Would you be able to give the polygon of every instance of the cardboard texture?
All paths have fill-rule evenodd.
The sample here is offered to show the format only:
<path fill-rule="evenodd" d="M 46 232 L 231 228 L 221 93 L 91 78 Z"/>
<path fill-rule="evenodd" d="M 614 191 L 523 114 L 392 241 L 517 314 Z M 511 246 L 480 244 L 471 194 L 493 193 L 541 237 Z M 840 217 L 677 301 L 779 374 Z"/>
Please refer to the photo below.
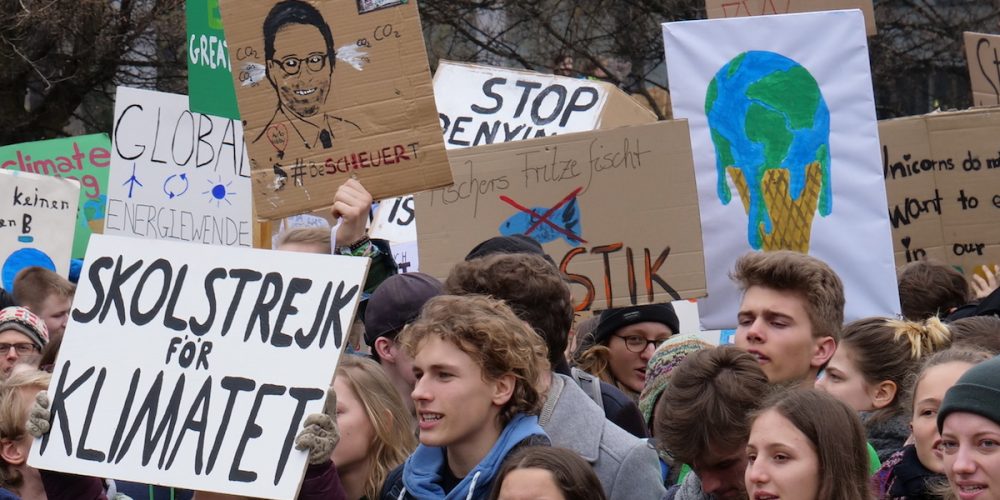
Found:
<path fill-rule="evenodd" d="M 182 95 L 119 87 L 116 96 L 111 166 L 105 222 L 105 233 L 152 239 L 188 241 L 214 245 L 250 247 L 253 242 L 252 206 L 250 198 L 249 164 L 239 121 L 188 111 L 188 98 Z"/>
<path fill-rule="evenodd" d="M 997 222 L 997 215 L 1000 211 L 1000 109 L 984 109 L 934 114 L 881 121 L 879 125 L 895 257 L 898 267 L 919 259 L 932 258 L 949 263 L 969 276 L 983 265 L 1000 264 L 1000 226 Z"/>
<path fill-rule="evenodd" d="M 274 219 L 330 206 L 335 189 L 347 179 L 356 175 L 377 200 L 447 185 L 452 181 L 435 108 L 431 80 L 416 2 L 358 2 L 354 0 L 262 1 L 220 0 L 241 116 L 245 123 L 246 140 L 252 164 L 254 200 L 258 218 Z"/>
<path fill-rule="evenodd" d="M 979 107 L 1000 105 L 1000 35 L 969 32 L 964 32 L 964 42 L 969 70 L 973 97 L 973 106 Z"/>
<path fill-rule="evenodd" d="M 709 19 L 797 13 L 825 11 L 831 10 L 860 9 L 864 13 L 866 35 L 871 36 L 877 34 L 872 0 L 705 0 L 707 14 Z"/>
<path fill-rule="evenodd" d="M 74 230 L 80 193 L 80 183 L 72 179 L 64 179 L 14 170 L 0 169 L 0 267 L 3 288 L 10 291 L 17 273 L 25 267 L 40 266 L 68 277 Z"/>
<path fill-rule="evenodd" d="M 0 148 L 0 168 L 78 180 L 81 185 L 78 205 L 81 210 L 67 215 L 77 218 L 71 254 L 72 258 L 83 259 L 91 233 L 103 233 L 107 195 L 111 143 L 106 133 L 18 144 Z"/>
<path fill-rule="evenodd" d="M 196 112 L 233 119 L 239 119 L 239 115 L 231 71 L 228 45 L 223 30 L 218 0 L 186 0 L 186 18 L 188 45 L 188 89 L 190 109 Z"/>
<path fill-rule="evenodd" d="M 450 187 L 416 194 L 421 271 L 442 278 L 479 242 L 498 235 L 527 234 L 539 241 L 569 279 L 577 311 L 700 297 L 705 295 L 705 273 L 696 189 L 687 122 L 667 121 L 650 124 L 467 148 L 450 152 L 456 183 Z"/>
<path fill-rule="evenodd" d="M 366 258 L 283 252 L 163 241 L 153 245 L 140 239 L 100 235 L 92 239 L 50 387 L 52 430 L 32 444 L 29 462 L 33 467 L 78 474 L 259 498 L 295 499 L 307 464 L 307 454 L 292 447 L 305 416 L 323 411 L 327 390 L 346 342 L 369 264 Z"/>
<path fill-rule="evenodd" d="M 565 77 L 528 71 L 447 61 L 441 61 L 434 76 L 434 90 L 446 147 L 453 148 L 505 142 L 569 133 L 656 122 L 655 115 L 613 85 L 600 81 Z"/>

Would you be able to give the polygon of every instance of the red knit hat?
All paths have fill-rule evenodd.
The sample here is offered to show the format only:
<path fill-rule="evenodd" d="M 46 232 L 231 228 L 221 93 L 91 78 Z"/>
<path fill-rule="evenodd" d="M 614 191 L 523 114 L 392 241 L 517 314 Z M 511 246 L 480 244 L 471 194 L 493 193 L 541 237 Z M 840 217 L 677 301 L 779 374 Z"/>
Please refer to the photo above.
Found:
<path fill-rule="evenodd" d="M 49 340 L 49 334 L 46 326 L 40 318 L 26 308 L 17 306 L 12 306 L 0 310 L 0 332 L 11 330 L 17 331 L 29 337 L 38 347 L 40 351 Z"/>

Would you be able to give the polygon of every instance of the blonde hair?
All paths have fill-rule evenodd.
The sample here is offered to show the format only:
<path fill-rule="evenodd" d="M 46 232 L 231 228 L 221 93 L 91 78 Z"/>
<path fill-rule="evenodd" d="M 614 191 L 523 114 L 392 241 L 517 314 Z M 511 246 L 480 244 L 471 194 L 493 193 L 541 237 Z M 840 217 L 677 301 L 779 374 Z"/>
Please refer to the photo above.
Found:
<path fill-rule="evenodd" d="M 435 336 L 454 345 L 473 359 L 480 369 L 484 380 L 495 381 L 508 374 L 514 376 L 514 390 L 509 400 L 503 405 L 498 416 L 500 426 L 505 427 L 518 412 L 538 416 L 544 403 L 544 397 L 539 389 L 540 375 L 550 370 L 546 346 L 540 336 L 525 322 L 519 318 L 504 302 L 483 295 L 443 296 L 431 298 L 424 306 L 417 320 L 401 332 L 398 339 L 409 356 L 415 357 L 425 339 Z"/>
<path fill-rule="evenodd" d="M 15 441 L 19 440 L 27 434 L 26 421 L 30 408 L 21 396 L 21 390 L 33 388 L 40 390 L 47 390 L 51 377 L 49 373 L 35 369 L 15 370 L 4 382 L 0 383 L 0 439 L 4 440 Z M 0 472 L 0 486 L 15 489 L 23 484 L 23 479 L 19 472 L 8 469 L 7 463 L 3 462 Z"/>
<path fill-rule="evenodd" d="M 627 395 L 634 401 L 637 400 L 640 394 L 621 383 L 614 377 L 610 369 L 610 352 L 609 348 L 601 344 L 596 344 L 587 348 L 576 356 L 575 363 L 577 368 L 597 377 L 604 382 L 613 385 Z"/>
<path fill-rule="evenodd" d="M 274 248 L 278 249 L 287 244 L 300 244 L 317 245 L 324 251 L 321 253 L 332 254 L 331 231 L 329 228 L 293 228 L 280 234 Z"/>
<path fill-rule="evenodd" d="M 379 364 L 369 359 L 358 356 L 345 354 L 341 357 L 336 376 L 350 387 L 360 400 L 366 415 L 375 432 L 375 439 L 369 446 L 370 466 L 364 486 L 364 497 L 371 499 L 377 498 L 382 485 L 391 470 L 403 463 L 417 446 L 417 440 L 414 434 L 412 417 L 400 395 Z"/>

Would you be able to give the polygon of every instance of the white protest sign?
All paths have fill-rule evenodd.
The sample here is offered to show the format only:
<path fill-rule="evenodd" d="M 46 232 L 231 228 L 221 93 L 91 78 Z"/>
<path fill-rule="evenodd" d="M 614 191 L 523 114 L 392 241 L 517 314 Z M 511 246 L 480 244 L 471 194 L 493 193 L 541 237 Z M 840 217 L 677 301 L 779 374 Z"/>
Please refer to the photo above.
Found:
<path fill-rule="evenodd" d="M 96 235 L 91 239 L 66 332 L 49 390 L 52 430 L 32 445 L 30 464 L 37 468 L 208 491 L 267 498 L 294 498 L 304 474 L 307 455 L 292 446 L 305 415 L 320 412 L 359 300 L 369 261 L 363 258 L 209 246 L 166 241 L 151 245 L 139 239 Z"/>
<path fill-rule="evenodd" d="M 111 165 L 104 233 L 154 239 L 187 241 L 216 245 L 248 247 L 252 245 L 252 208 L 249 159 L 246 152 L 242 127 L 239 121 L 189 111 L 187 96 L 119 87 L 116 97 Z"/>
<path fill-rule="evenodd" d="M 417 232 L 415 216 L 415 202 L 412 195 L 380 201 L 374 213 L 370 228 L 371 237 L 389 241 L 394 258 L 398 265 L 400 272 L 418 272 L 419 264 L 417 241 Z"/>
<path fill-rule="evenodd" d="M 704 329 L 735 328 L 740 295 L 728 276 L 737 258 L 746 252 L 785 249 L 808 253 L 828 263 L 844 282 L 847 320 L 871 316 L 895 316 L 900 311 L 867 45 L 864 16 L 855 10 L 664 23 L 664 39 L 674 117 L 689 119 L 703 233 L 709 297 L 697 303 Z"/>
<path fill-rule="evenodd" d="M 605 84 L 601 82 L 494 67 L 455 63 L 442 60 L 434 76 L 434 90 L 446 148 L 464 147 L 593 130 L 599 127 L 602 112 L 609 93 Z"/>
<path fill-rule="evenodd" d="M 0 263 L 2 267 L 2 288 L 12 291 L 14 278 L 21 269 L 32 266 L 40 266 L 58 273 L 64 277 L 68 276 L 80 193 L 80 183 L 74 180 L 4 169 L 0 169 Z"/>

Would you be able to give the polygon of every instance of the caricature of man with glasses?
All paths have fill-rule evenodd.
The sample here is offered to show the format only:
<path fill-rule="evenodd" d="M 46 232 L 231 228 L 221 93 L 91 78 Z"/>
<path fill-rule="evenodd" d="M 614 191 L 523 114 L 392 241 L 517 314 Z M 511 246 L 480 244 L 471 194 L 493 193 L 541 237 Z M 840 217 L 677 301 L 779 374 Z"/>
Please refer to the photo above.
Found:
<path fill-rule="evenodd" d="M 361 131 L 358 125 L 350 121 L 327 114 L 322 109 L 330 92 L 336 58 L 332 33 L 319 11 L 311 5 L 300 0 L 285 0 L 274 5 L 264 21 L 263 26 L 266 74 L 278 97 L 278 104 L 274 115 L 254 141 L 258 141 L 273 127 L 286 128 L 281 124 L 288 123 L 288 129 L 282 130 L 291 144 L 301 140 L 306 149 L 332 148 L 337 130 L 347 129 Z"/>

